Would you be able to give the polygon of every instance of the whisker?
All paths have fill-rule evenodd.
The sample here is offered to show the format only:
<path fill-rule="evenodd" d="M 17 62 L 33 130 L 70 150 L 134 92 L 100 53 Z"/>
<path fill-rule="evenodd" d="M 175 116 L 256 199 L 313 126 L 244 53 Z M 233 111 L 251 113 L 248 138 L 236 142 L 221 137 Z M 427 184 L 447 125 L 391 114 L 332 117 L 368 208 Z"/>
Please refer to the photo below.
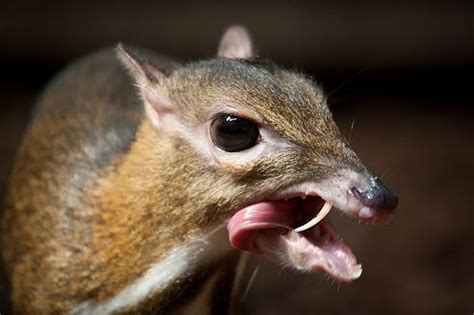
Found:
<path fill-rule="evenodd" d="M 350 129 L 349 139 L 348 140 L 349 144 L 351 144 L 351 140 L 352 136 L 355 123 L 355 117 L 353 117 Z"/>
<path fill-rule="evenodd" d="M 346 80 L 338 86 L 334 88 L 329 92 L 326 95 L 325 100 L 327 101 L 331 95 L 332 95 L 336 92 L 350 83 L 361 74 L 367 71 L 374 66 L 372 65 L 365 67 L 360 70 Z"/>
<path fill-rule="evenodd" d="M 253 284 L 260 267 L 258 264 L 254 270 L 249 280 L 242 296 L 241 302 L 245 302 L 248 296 L 249 290 L 250 292 L 251 287 Z"/>
<path fill-rule="evenodd" d="M 280 278 L 285 270 L 288 266 L 282 266 L 277 274 L 277 278 Z"/>

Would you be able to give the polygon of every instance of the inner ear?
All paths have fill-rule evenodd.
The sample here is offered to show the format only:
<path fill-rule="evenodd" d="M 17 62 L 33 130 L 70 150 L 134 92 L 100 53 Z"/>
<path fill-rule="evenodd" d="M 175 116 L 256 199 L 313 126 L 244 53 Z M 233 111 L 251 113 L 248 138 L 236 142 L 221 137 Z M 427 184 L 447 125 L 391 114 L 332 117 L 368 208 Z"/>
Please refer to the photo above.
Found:
<path fill-rule="evenodd" d="M 164 116 L 172 112 L 174 109 L 170 100 L 164 92 L 164 82 L 166 77 L 162 71 L 151 61 L 146 56 L 142 56 L 139 52 L 134 51 L 129 48 L 119 44 L 116 50 L 119 58 L 131 74 L 139 90 L 140 96 L 143 100 L 146 112 L 148 117 L 156 128 L 162 128 L 163 124 L 162 123 Z"/>
<path fill-rule="evenodd" d="M 121 61 L 130 72 L 137 84 L 152 83 L 163 83 L 165 76 L 163 72 L 159 70 L 157 66 L 156 66 L 147 58 L 139 53 L 119 43 L 116 49 L 117 55 Z"/>
<path fill-rule="evenodd" d="M 218 57 L 236 59 L 244 59 L 248 60 L 254 57 L 254 50 L 251 38 L 248 32 L 244 27 L 240 26 L 230 26 L 224 33 L 220 41 L 217 55 Z"/>

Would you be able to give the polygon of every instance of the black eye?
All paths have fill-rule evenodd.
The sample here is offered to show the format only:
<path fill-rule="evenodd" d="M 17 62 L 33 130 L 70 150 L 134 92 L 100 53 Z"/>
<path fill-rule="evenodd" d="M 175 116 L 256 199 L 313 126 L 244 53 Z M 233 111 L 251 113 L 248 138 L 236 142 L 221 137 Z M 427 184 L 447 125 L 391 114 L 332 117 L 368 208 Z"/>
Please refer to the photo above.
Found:
<path fill-rule="evenodd" d="M 221 149 L 228 152 L 235 152 L 244 150 L 254 146 L 257 142 L 259 138 L 259 130 L 255 123 L 249 120 L 230 114 L 217 114 L 214 118 L 210 126 L 210 132 L 211 138 L 215 145 Z"/>

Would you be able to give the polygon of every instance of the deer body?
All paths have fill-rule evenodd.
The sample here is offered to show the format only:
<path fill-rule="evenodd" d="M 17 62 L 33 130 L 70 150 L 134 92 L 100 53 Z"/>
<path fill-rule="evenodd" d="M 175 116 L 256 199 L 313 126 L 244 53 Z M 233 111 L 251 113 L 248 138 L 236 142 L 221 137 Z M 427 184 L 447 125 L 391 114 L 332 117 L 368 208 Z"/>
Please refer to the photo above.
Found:
<path fill-rule="evenodd" d="M 254 203 L 268 206 L 259 213 L 270 213 L 269 204 L 275 207 L 283 204 L 281 193 L 293 196 L 305 190 L 367 219 L 382 217 L 394 208 L 393 198 L 379 186 L 340 136 L 321 95 L 305 78 L 270 65 L 253 64 L 247 61 L 253 54 L 249 37 L 241 28 L 232 28 L 222 39 L 217 59 L 182 65 L 175 61 L 144 52 L 135 52 L 122 48 L 106 50 L 84 58 L 63 71 L 42 94 L 35 109 L 34 117 L 18 153 L 7 194 L 3 226 L 4 259 L 12 284 L 12 300 L 15 313 L 59 313 L 82 314 L 139 313 L 161 314 L 185 312 L 226 312 L 239 255 L 229 244 L 225 226 L 232 215 Z M 293 232 L 285 235 L 286 243 L 267 226 L 257 236 L 236 216 L 234 228 L 228 227 L 234 247 L 247 249 L 241 240 L 255 240 L 254 246 L 262 252 L 276 242 L 283 248 L 289 248 L 293 239 L 304 234 Z M 310 263 L 309 257 L 317 256 L 313 245 L 302 251 L 288 251 L 290 260 L 298 269 L 322 268 L 345 280 L 356 278 L 360 272 L 348 249 L 341 247 L 347 255 L 347 267 L 336 269 L 318 260 Z M 252 121 L 259 121 L 259 140 L 249 148 L 234 153 L 235 141 L 246 144 L 248 140 L 213 125 L 241 119 L 252 116 L 238 132 L 250 130 Z M 338 192 L 354 187 L 356 192 L 345 200 Z M 318 233 L 335 240 L 321 222 Z M 234 147 L 220 140 L 222 129 Z M 278 217 L 279 224 L 285 227 L 291 224 Z M 295 209 L 297 201 L 281 207 Z M 311 178 L 318 178 L 318 186 L 314 188 Z M 285 107 L 284 102 L 304 105 Z M 226 112 L 226 121 L 218 120 Z"/>

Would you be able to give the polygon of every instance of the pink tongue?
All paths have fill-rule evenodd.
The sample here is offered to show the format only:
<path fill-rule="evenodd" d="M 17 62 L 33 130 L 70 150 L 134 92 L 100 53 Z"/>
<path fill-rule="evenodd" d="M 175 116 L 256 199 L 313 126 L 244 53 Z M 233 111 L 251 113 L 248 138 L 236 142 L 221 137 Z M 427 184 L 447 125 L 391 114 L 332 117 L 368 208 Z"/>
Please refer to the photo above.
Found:
<path fill-rule="evenodd" d="M 252 205 L 237 212 L 230 220 L 227 226 L 230 243 L 236 248 L 252 251 L 258 251 L 258 248 L 256 248 L 254 240 L 258 230 L 274 228 L 283 228 L 291 231 L 294 220 L 294 213 L 292 210 L 296 207 L 296 203 L 290 199 L 287 201 L 264 202 Z"/>

